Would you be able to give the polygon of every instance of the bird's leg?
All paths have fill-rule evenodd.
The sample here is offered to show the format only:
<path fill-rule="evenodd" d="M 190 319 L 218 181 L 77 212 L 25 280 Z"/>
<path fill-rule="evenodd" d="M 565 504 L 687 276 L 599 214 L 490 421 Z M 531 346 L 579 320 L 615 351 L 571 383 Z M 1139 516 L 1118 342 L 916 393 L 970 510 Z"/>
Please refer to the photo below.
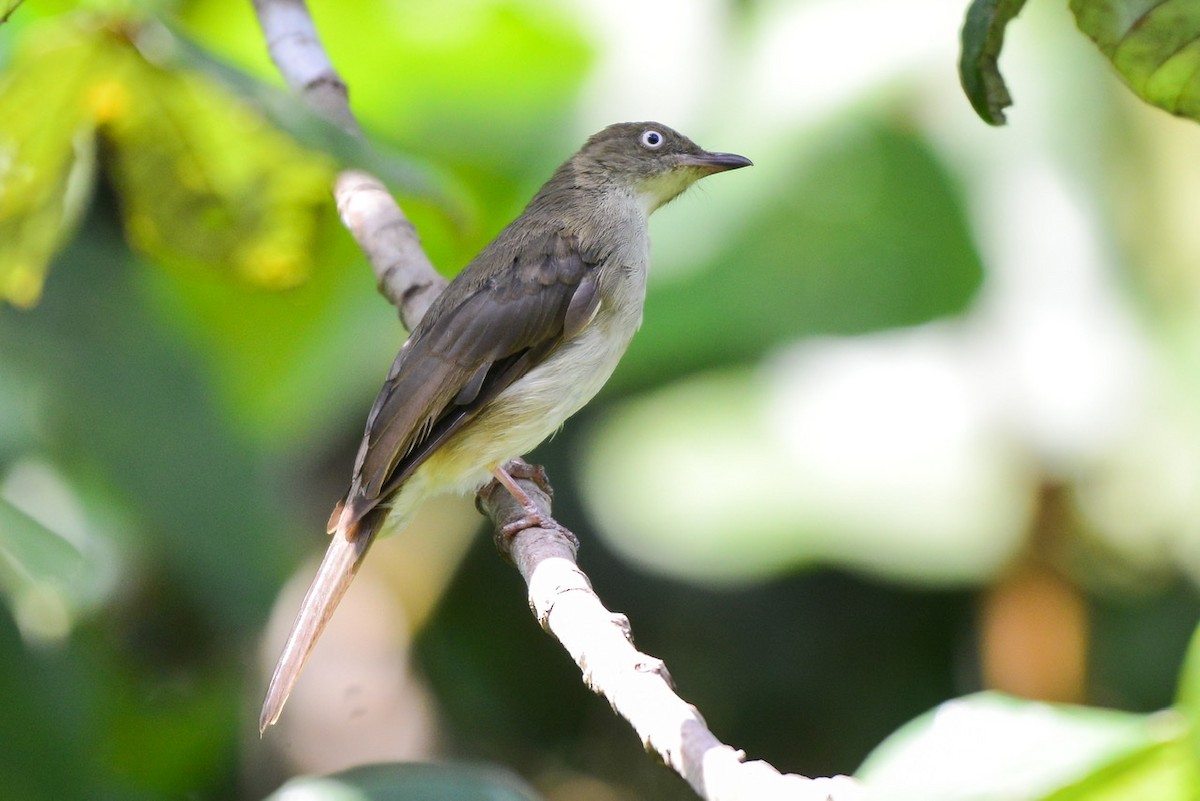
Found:
<path fill-rule="evenodd" d="M 490 469 L 496 479 L 522 507 L 526 516 L 504 526 L 501 533 L 509 537 L 526 528 L 537 527 L 552 528 L 554 521 L 542 513 L 534 501 L 516 481 L 517 478 L 531 479 L 544 489 L 548 486 L 542 467 L 515 461 Z"/>
<path fill-rule="evenodd" d="M 524 529 L 538 527 L 562 532 L 578 547 L 578 541 L 572 533 L 548 515 L 543 513 L 534 501 L 517 482 L 517 478 L 532 480 L 549 496 L 553 494 L 543 468 L 520 460 L 514 460 L 504 465 L 490 469 L 496 479 L 521 506 L 525 513 L 524 516 L 503 526 L 498 533 L 509 540 Z"/>

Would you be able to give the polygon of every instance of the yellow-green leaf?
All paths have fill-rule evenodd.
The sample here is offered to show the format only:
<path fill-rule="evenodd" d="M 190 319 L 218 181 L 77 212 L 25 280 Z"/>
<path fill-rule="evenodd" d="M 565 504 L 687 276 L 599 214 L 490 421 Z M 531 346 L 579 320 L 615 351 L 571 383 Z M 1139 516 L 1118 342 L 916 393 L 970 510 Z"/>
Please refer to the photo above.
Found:
<path fill-rule="evenodd" d="M 1176 707 L 1185 717 L 1189 724 L 1189 743 L 1193 759 L 1200 765 L 1200 628 L 1193 635 L 1179 678 L 1176 702 Z"/>
<path fill-rule="evenodd" d="M 1007 801 L 1011 799 L 1054 801 L 1115 801 L 1119 799 L 1153 799 L 1157 801 L 1181 801 L 1198 797 L 1197 771 L 1185 744 L 1186 728 L 1181 717 L 1172 712 L 1144 715 L 1109 710 L 1033 702 L 992 693 L 982 693 L 950 701 L 904 726 L 877 747 L 857 773 L 875 796 L 893 801 Z"/>
<path fill-rule="evenodd" d="M 334 165 L 329 157 L 301 147 L 223 85 L 199 72 L 151 62 L 134 44 L 145 32 L 136 22 L 107 19 L 83 12 L 45 20 L 38 29 L 25 32 L 23 47 L 0 79 L 0 236 L 0 299 L 27 308 L 38 301 L 50 261 L 72 231 L 89 195 L 95 167 L 95 132 L 102 132 L 113 145 L 107 149 L 130 241 L 157 261 L 228 272 L 255 285 L 276 289 L 298 285 L 311 274 L 321 212 L 328 212 Z"/>
<path fill-rule="evenodd" d="M 1144 100 L 1173 114 L 1200 121 L 1200 4 L 1192 0 L 1071 0 L 1070 5 L 1080 29 L 1094 40 L 1132 90 Z"/>
<path fill-rule="evenodd" d="M 223 87 L 199 73 L 158 69 L 131 48 L 110 80 L 131 100 L 101 128 L 113 144 L 113 170 L 122 204 L 127 233 L 132 243 L 158 260 L 227 271 L 254 284 L 270 288 L 292 287 L 309 277 L 321 210 L 329 204 L 334 165 L 327 157 L 302 149 Z"/>
<path fill-rule="evenodd" d="M 0 79 L 0 177 L 0 299 L 21 307 L 31 307 L 39 300 L 50 260 L 72 232 L 88 194 L 94 171 L 91 105 L 105 100 L 95 95 L 91 79 L 104 56 L 102 48 L 82 37 L 74 25 L 33 32 Z"/>

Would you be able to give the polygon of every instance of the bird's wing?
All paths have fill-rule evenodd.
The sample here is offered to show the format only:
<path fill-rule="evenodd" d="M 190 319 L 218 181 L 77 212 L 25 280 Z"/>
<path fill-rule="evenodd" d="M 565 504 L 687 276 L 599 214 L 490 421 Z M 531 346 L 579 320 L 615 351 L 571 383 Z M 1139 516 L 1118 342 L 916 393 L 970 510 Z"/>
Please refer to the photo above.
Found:
<path fill-rule="evenodd" d="M 446 290 L 446 303 L 433 306 L 398 355 L 368 417 L 349 492 L 330 519 L 330 527 L 351 529 L 364 515 L 388 497 L 443 442 L 472 418 L 485 404 L 543 360 L 564 340 L 574 335 L 590 321 L 600 303 L 595 271 L 599 260 L 586 256 L 575 236 L 556 231 L 522 242 L 505 273 L 478 281 L 464 281 L 467 291 Z"/>

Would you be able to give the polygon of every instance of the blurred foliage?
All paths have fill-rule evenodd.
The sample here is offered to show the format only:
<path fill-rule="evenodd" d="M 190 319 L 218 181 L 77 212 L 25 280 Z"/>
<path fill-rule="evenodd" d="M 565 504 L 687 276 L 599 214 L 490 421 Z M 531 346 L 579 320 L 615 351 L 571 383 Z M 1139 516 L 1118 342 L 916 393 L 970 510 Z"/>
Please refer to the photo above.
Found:
<path fill-rule="evenodd" d="M 307 278 L 317 255 L 316 228 L 333 173 L 329 160 L 300 149 L 222 87 L 191 72 L 152 62 L 137 46 L 137 22 L 73 15 L 48 21 L 25 33 L 0 85 L 0 115 L 20 125 L 5 130 L 0 150 L 5 153 L 0 215 L 6 252 L 0 256 L 0 282 L 5 300 L 27 307 L 37 301 L 47 263 L 72 229 L 92 182 L 96 131 L 104 136 L 108 169 L 120 192 L 126 227 L 132 243 L 162 263 L 227 268 L 248 281 L 275 288 L 294 286 Z"/>
<path fill-rule="evenodd" d="M 353 769 L 325 777 L 301 777 L 290 781 L 269 797 L 267 801 L 285 801 L 302 798 L 321 798 L 333 801 L 535 801 L 536 797 L 512 777 L 496 770 L 451 765 L 404 764 L 382 764 Z"/>
<path fill-rule="evenodd" d="M 711 367 L 745 363 L 780 342 L 806 335 L 861 333 L 884 328 L 910 325 L 963 311 L 979 286 L 983 273 L 950 181 L 923 143 L 892 127 L 845 124 L 792 163 L 775 164 L 760 202 L 763 210 L 709 255 L 712 266 L 660 288 L 652 287 L 647 303 L 660 311 L 647 319 L 630 349 L 630 365 L 613 378 L 614 386 L 657 384 Z M 921 204 L 912 204 L 906 189 L 911 186 L 925 187 Z M 749 281 L 743 265 L 756 265 Z M 682 295 L 688 303 L 671 302 Z"/>
<path fill-rule="evenodd" d="M 1194 348 L 1190 338 L 1138 340 L 1154 366 L 1121 384 L 1147 390 L 1148 418 L 1056 462 L 1014 406 L 1023 386 L 1000 368 L 1024 343 L 987 337 L 1003 310 L 997 242 L 1029 235 L 999 208 L 1014 159 L 995 139 L 976 139 L 964 101 L 883 47 L 932 39 L 926 24 L 863 48 L 860 12 L 845 10 L 852 39 L 829 35 L 819 75 L 768 56 L 793 22 L 828 24 L 839 4 L 782 0 L 665 6 L 616 20 L 583 3 L 469 0 L 432 4 L 356 0 L 312 9 L 371 141 L 362 144 L 298 108 L 277 84 L 249 3 L 92 1 L 21 4 L 0 27 L 0 788 L 19 799 L 534 797 L 497 769 L 388 764 L 284 782 L 320 763 L 292 748 L 300 735 L 253 732 L 262 681 L 256 655 L 271 605 L 302 556 L 320 550 L 325 518 L 344 481 L 370 400 L 404 335 L 333 210 L 328 184 L 340 166 L 366 166 L 390 180 L 438 266 L 451 274 L 513 216 L 555 165 L 598 125 L 668 106 L 701 144 L 751 155 L 756 168 L 712 180 L 654 218 L 656 267 L 643 328 L 608 390 L 538 452 L 557 486 L 556 515 L 584 539 L 583 565 L 610 606 L 629 613 L 640 648 L 666 659 L 680 688 L 724 740 L 787 771 L 826 775 L 863 769 L 897 798 L 1185 799 L 1197 795 L 1197 656 L 1184 657 L 1198 613 L 1194 483 Z M 412 658 L 433 699 L 436 752 L 404 753 L 393 729 L 371 741 L 401 756 L 487 760 L 523 775 L 547 800 L 693 797 L 579 681 L 578 671 L 530 618 L 517 580 L 481 537 L 449 575 L 412 584 L 447 589 L 417 636 Z M 1078 700 L 1125 711 L 982 696 L 977 603 L 1011 563 L 1029 560 L 1054 570 L 1087 605 L 1088 667 Z M 1161 3 L 1137 26 L 1117 3 L 1074 3 L 1075 18 L 1140 95 L 1184 115 L 1194 94 L 1189 58 L 1190 8 Z M 1087 119 L 1061 137 L 1092 167 L 1162 152 L 1148 122 L 1103 84 Z M 1158 296 L 1141 285 L 1175 238 L 1157 229 L 1094 249 L 1114 255 L 1120 306 L 1147 319 L 1200 305 L 1184 291 Z M 974 3 L 963 58 L 985 83 L 1014 4 Z M 345 697 L 312 732 L 319 752 L 368 750 L 345 732 Z M 1033 352 L 1052 352 L 1073 318 L 1061 285 Z M 1044 485 L 1060 487 L 1065 512 L 1033 532 Z M 882 58 L 868 89 L 850 81 L 849 53 Z M 614 60 L 637 65 L 642 81 L 604 93 Z M 935 75 L 946 79 L 957 19 L 946 18 Z M 1082 193 L 1119 195 L 1120 181 L 1097 167 Z M 1084 388 L 1071 365 L 1036 376 L 1054 400 L 1059 376 Z M 1120 361 L 1110 339 L 1079 337 L 1105 363 Z M 651 53 L 624 45 L 645 27 L 659 38 Z M 439 563 L 397 543 L 416 574 Z M 1188 196 L 1162 191 L 1161 209 L 1192 209 Z M 1017 171 L 1013 184 L 1038 186 L 1039 173 Z M 1097 204 L 1095 228 L 1120 230 Z M 1110 139 L 1088 134 L 1116 119 Z M 1066 225 L 1049 238 L 1075 244 Z M 966 391 L 982 375 L 991 393 Z M 611 529 L 637 537 L 640 554 Z M 665 86 L 650 102 L 626 100 Z"/>

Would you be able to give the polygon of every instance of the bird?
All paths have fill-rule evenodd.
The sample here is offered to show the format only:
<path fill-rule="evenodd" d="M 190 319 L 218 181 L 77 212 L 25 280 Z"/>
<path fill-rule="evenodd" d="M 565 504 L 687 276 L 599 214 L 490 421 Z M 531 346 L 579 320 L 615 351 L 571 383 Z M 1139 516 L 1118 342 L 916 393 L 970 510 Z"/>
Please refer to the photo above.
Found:
<path fill-rule="evenodd" d="M 376 536 L 401 528 L 422 501 L 441 493 L 472 493 L 495 478 L 524 506 L 529 524 L 545 522 L 503 466 L 549 437 L 603 387 L 641 324 L 650 258 L 648 216 L 705 176 L 752 165 L 743 155 L 705 151 L 684 135 L 655 121 L 612 124 L 595 134 L 554 172 L 525 208 L 445 288 L 414 327 L 398 354 L 369 413 L 346 495 L 336 505 L 329 521 L 330 544 L 299 610 L 268 686 L 259 722 L 260 735 L 278 719 L 308 657 Z"/>

